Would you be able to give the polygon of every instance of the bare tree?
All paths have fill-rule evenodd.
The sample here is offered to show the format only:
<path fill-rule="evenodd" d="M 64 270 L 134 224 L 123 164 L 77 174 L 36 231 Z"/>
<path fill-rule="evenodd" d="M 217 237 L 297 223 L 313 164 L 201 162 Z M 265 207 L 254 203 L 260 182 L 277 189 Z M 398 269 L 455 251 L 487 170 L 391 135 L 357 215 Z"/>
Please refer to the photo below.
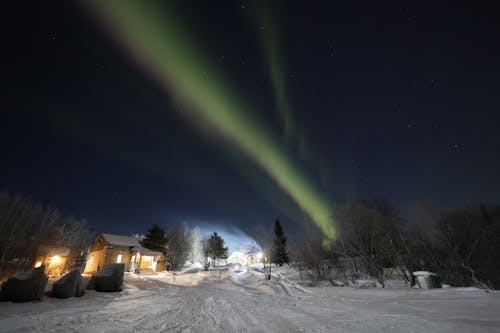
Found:
<path fill-rule="evenodd" d="M 63 246 L 83 251 L 91 241 L 91 229 L 86 221 L 73 218 L 63 219 L 57 209 L 45 208 L 18 195 L 12 197 L 7 193 L 0 193 L 0 269 L 4 270 L 8 266 L 14 269 L 21 269 L 31 265 L 35 259 L 40 248 L 47 246 Z"/>
<path fill-rule="evenodd" d="M 261 250 L 265 252 L 266 251 L 270 250 L 272 248 L 273 240 L 273 230 L 271 226 L 271 225 L 267 228 L 262 225 L 258 224 L 247 230 L 247 234 L 254 239 L 256 243 L 260 246 Z"/>
<path fill-rule="evenodd" d="M 190 259 L 192 263 L 201 263 L 203 260 L 204 255 L 203 252 L 203 248 L 201 232 L 199 227 L 194 227 L 190 232 L 190 240 L 191 246 L 190 255 Z"/>
<path fill-rule="evenodd" d="M 342 243 L 342 255 L 347 258 L 356 262 L 356 267 L 366 274 L 377 279 L 377 280 L 384 288 L 385 284 L 387 268 L 393 267 L 399 264 L 399 259 L 402 255 L 401 238 L 400 230 L 403 222 L 398 213 L 387 200 L 379 198 L 372 198 L 368 199 L 363 199 L 356 202 L 339 206 L 338 217 L 341 226 L 340 235 Z"/>
<path fill-rule="evenodd" d="M 440 272 L 452 285 L 468 285 L 496 287 L 500 287 L 499 278 L 500 270 L 497 264 L 500 260 L 498 252 L 500 248 L 498 234 L 500 230 L 500 206 L 492 206 L 481 205 L 477 206 L 469 206 L 451 213 L 439 221 L 436 226 L 438 239 L 441 246 L 435 249 L 441 259 Z"/>
<path fill-rule="evenodd" d="M 271 279 L 272 266 L 271 261 L 273 241 L 273 230 L 270 224 L 268 229 L 259 224 L 260 225 L 255 225 L 246 232 L 257 244 L 260 247 L 262 256 L 259 260 L 262 260 L 263 268 L 263 272 L 266 279 L 269 280 Z"/>
<path fill-rule="evenodd" d="M 202 241 L 202 246 L 204 258 L 204 270 L 207 271 L 209 270 L 210 266 L 210 260 L 209 262 L 210 254 L 209 239 L 208 237 L 204 237 Z"/>
<path fill-rule="evenodd" d="M 189 227 L 185 224 L 172 227 L 168 229 L 166 233 L 169 240 L 168 245 L 168 255 L 172 270 L 177 270 L 182 267 L 189 258 L 190 249 L 189 234 Z"/>
<path fill-rule="evenodd" d="M 61 230 L 62 234 L 61 242 L 66 246 L 76 248 L 84 248 L 89 245 L 92 241 L 93 237 L 93 233 L 91 227 L 86 219 L 78 219 L 71 216 L 66 218 L 62 222 Z"/>
<path fill-rule="evenodd" d="M 338 279 L 346 280 L 344 272 L 343 266 L 335 252 L 335 248 L 334 244 L 326 244 L 322 233 L 310 221 L 299 236 L 292 239 L 291 248 L 291 257 L 295 260 L 293 264 L 299 268 L 301 279 L 305 276 L 313 281 L 322 280 L 326 280 L 332 283 Z"/>

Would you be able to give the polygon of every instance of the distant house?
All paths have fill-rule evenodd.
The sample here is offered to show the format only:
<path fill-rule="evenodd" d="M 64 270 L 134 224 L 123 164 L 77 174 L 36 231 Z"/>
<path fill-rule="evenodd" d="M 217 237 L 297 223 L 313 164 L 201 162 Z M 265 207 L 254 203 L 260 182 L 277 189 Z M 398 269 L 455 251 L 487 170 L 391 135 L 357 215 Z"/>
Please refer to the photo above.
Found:
<path fill-rule="evenodd" d="M 97 271 L 106 264 L 117 263 L 125 263 L 125 270 L 133 272 L 139 272 L 145 270 L 157 271 L 166 269 L 164 267 L 163 253 L 147 249 L 141 246 L 139 237 L 110 234 L 104 233 L 97 237 L 91 246 L 85 269 L 85 273 L 91 274 Z"/>
<path fill-rule="evenodd" d="M 247 265 L 252 264 L 257 264 L 262 262 L 262 253 L 260 252 L 256 252 L 252 253 L 248 253 L 246 256 L 247 260 Z"/>
<path fill-rule="evenodd" d="M 239 251 L 235 251 L 227 258 L 227 263 L 234 264 L 246 265 L 255 264 L 262 262 L 262 257 L 258 254 L 262 255 L 261 253 L 257 252 L 246 253 Z"/>

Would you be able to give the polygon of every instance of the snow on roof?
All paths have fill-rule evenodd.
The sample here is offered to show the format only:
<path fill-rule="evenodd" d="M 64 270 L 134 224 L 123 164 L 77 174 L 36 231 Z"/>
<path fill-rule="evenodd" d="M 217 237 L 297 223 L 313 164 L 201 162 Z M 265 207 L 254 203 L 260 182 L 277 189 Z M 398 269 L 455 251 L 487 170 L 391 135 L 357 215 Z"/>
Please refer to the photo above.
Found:
<path fill-rule="evenodd" d="M 247 256 L 257 256 L 262 255 L 262 252 L 258 251 L 260 252 L 256 252 L 246 253 Z"/>
<path fill-rule="evenodd" d="M 145 248 L 141 246 L 139 237 L 120 235 L 104 233 L 102 235 L 108 244 L 118 246 L 124 246 L 131 247 L 133 251 L 139 252 L 140 254 L 147 255 L 153 255 L 158 256 L 163 254 L 161 252 L 155 251 Z"/>
<path fill-rule="evenodd" d="M 417 276 L 436 276 L 438 275 L 432 272 L 424 271 L 416 271 L 412 273 L 414 274 L 412 275 Z"/>
<path fill-rule="evenodd" d="M 124 246 L 133 247 L 138 246 L 140 247 L 141 245 L 138 238 L 130 236 L 121 235 L 117 235 L 113 234 L 103 233 L 102 235 L 105 239 L 108 244 L 113 245 Z"/>
<path fill-rule="evenodd" d="M 133 247 L 132 250 L 137 252 L 141 254 L 142 255 L 153 255 L 157 256 L 162 255 L 162 253 L 157 251 L 155 251 L 145 248 L 141 246 L 135 246 L 137 247 Z"/>

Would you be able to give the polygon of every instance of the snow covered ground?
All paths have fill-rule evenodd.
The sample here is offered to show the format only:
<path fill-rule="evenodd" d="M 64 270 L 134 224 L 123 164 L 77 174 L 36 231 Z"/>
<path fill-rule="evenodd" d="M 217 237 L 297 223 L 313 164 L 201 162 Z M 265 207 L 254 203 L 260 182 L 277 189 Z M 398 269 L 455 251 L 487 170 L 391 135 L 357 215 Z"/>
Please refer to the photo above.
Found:
<path fill-rule="evenodd" d="M 90 290 L 84 297 L 62 300 L 45 297 L 42 302 L 17 304 L 0 302 L 0 332 L 205 332 L 454 332 L 500 332 L 500 292 L 487 292 L 472 288 L 450 288 L 435 290 L 391 289 L 357 289 L 346 287 L 304 287 L 298 284 L 298 272 L 288 268 L 275 269 L 271 281 L 266 281 L 261 273 L 253 269 L 240 271 L 229 268 L 206 272 L 202 271 L 180 275 L 163 273 L 151 276 L 125 275 L 126 289 L 120 293 L 98 293 Z"/>

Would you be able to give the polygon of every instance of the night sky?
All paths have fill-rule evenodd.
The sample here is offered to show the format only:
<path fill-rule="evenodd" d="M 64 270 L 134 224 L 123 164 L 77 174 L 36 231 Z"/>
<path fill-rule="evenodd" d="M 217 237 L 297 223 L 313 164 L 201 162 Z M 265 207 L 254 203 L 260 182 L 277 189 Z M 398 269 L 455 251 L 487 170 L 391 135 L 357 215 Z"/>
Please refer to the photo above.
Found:
<path fill-rule="evenodd" d="M 333 204 L 373 195 L 388 197 L 404 215 L 413 202 L 427 202 L 454 208 L 470 203 L 500 203 L 500 6 L 493 1 L 473 3 L 476 7 L 420 7 L 417 2 L 345 2 L 353 7 L 335 6 L 334 2 L 248 1 L 170 1 L 150 7 L 146 2 L 94 2 L 37 2 L 17 8 L 8 8 L 3 52 L 0 131 L 1 166 L 0 190 L 23 195 L 45 205 L 59 208 L 65 214 L 88 219 L 97 232 L 131 233 L 144 231 L 155 222 L 164 226 L 177 223 L 226 225 L 246 229 L 255 224 L 269 225 L 278 217 L 288 229 L 296 229 L 306 220 L 313 220 L 321 228 L 328 224 Z"/>

